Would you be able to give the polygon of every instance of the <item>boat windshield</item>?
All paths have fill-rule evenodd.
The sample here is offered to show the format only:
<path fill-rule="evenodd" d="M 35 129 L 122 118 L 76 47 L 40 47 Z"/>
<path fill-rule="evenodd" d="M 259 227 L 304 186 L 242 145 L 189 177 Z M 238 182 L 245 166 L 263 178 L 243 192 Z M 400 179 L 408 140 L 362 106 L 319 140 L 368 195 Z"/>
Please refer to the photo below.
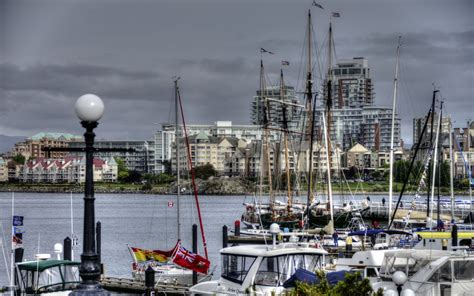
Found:
<path fill-rule="evenodd" d="M 249 270 L 257 257 L 255 256 L 249 256 L 226 254 L 222 254 L 222 272 L 221 277 L 228 280 L 241 284 L 244 280 Z"/>
<path fill-rule="evenodd" d="M 455 260 L 453 263 L 454 277 L 456 281 L 474 281 L 474 261 L 472 258 L 469 260 Z"/>
<path fill-rule="evenodd" d="M 420 259 L 422 258 L 404 257 L 390 256 L 386 256 L 382 264 L 380 274 L 383 276 L 390 277 L 394 272 L 399 271 L 403 271 L 406 275 L 411 276 L 419 270 L 434 260 L 435 258 L 431 259 L 427 257 L 427 258 Z"/>
<path fill-rule="evenodd" d="M 76 285 L 79 281 L 79 275 L 78 266 L 72 265 L 61 265 L 48 268 L 40 272 L 29 270 L 22 270 L 20 273 L 22 285 L 28 293 L 36 292 L 55 291 L 70 289 Z"/>
<path fill-rule="evenodd" d="M 304 269 L 313 272 L 321 267 L 322 256 L 317 254 L 289 254 L 285 255 L 264 258 L 261 263 L 255 278 L 255 285 L 274 286 L 280 286 L 294 274 L 297 269 Z"/>

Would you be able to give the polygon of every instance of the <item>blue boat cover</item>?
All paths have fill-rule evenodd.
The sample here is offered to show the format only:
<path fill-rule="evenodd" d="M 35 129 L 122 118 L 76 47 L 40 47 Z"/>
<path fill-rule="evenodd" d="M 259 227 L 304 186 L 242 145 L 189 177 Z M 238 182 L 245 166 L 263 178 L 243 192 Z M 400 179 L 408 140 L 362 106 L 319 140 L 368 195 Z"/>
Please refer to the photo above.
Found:
<path fill-rule="evenodd" d="M 319 277 L 316 274 L 304 269 L 297 269 L 293 275 L 286 281 L 283 283 L 284 288 L 295 287 L 297 281 L 304 282 L 310 284 L 318 284 L 320 281 Z M 346 274 L 350 271 L 338 271 L 334 272 L 331 272 L 326 275 L 328 282 L 331 286 L 336 284 L 340 281 L 344 280 Z"/>
<path fill-rule="evenodd" d="M 294 274 L 287 280 L 285 281 L 283 285 L 285 288 L 294 287 L 296 286 L 296 282 L 298 281 L 303 282 L 310 284 L 316 284 L 320 282 L 320 280 L 318 276 L 314 273 L 307 270 L 301 268 L 296 270 Z"/>
<path fill-rule="evenodd" d="M 412 235 L 411 233 L 403 231 L 396 230 L 378 229 L 369 229 L 363 231 L 363 230 L 351 232 L 347 235 L 352 236 L 372 236 L 376 235 L 380 233 L 395 234 L 399 234 Z"/>

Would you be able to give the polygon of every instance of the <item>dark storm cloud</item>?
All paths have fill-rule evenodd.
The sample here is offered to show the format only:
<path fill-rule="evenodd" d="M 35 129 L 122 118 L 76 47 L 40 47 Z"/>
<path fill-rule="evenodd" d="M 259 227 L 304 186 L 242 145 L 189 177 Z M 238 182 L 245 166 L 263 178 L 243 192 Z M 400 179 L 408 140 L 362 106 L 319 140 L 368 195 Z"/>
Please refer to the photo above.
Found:
<path fill-rule="evenodd" d="M 0 64 L 0 71 L 2 78 L 1 88 L 5 91 L 36 91 L 69 96 L 76 96 L 87 90 L 111 96 L 118 99 L 123 98 L 128 99 L 133 98 L 137 100 L 146 100 L 156 96 L 159 87 L 157 82 L 159 78 L 159 74 L 149 71 L 138 71 L 128 70 L 110 67 L 91 65 L 36 65 L 24 67 L 11 64 Z"/>
<path fill-rule="evenodd" d="M 44 0 L 38 1 L 0 0 L 0 63 L 0 87 L 0 133 L 30 135 L 38 130 L 79 131 L 72 107 L 77 97 L 87 92 L 98 93 L 106 102 L 106 112 L 98 130 L 110 138 L 150 138 L 158 126 L 153 124 L 172 120 L 173 76 L 181 76 L 180 87 L 188 123 L 211 123 L 217 120 L 231 120 L 235 123 L 249 124 L 250 105 L 259 81 L 259 48 L 263 47 L 277 54 L 263 56 L 270 84 L 277 82 L 282 60 L 289 60 L 291 65 L 284 71 L 287 84 L 302 87 L 301 61 L 307 12 L 312 1 L 249 1 L 190 0 L 168 1 L 127 0 L 113 1 L 102 0 L 90 1 Z M 459 122 L 472 114 L 473 38 L 472 1 L 416 0 L 383 1 L 373 0 L 320 0 L 325 10 L 313 9 L 315 35 L 318 48 L 325 43 L 330 11 L 339 11 L 342 18 L 332 19 L 338 59 L 362 56 L 368 58 L 375 87 L 377 105 L 391 105 L 397 36 L 402 35 L 403 41 L 399 93 L 399 110 L 404 128 L 403 138 L 410 138 L 412 117 L 424 114 L 434 81 L 442 89 L 442 96 L 451 101 L 447 105 Z"/>

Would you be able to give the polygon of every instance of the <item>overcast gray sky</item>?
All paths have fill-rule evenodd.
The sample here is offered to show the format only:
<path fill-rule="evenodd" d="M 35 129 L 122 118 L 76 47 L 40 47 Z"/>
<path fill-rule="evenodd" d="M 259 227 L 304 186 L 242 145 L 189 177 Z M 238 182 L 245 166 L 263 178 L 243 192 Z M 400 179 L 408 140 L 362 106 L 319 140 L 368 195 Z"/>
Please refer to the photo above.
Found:
<path fill-rule="evenodd" d="M 317 42 L 321 46 L 326 39 L 330 12 L 339 12 L 342 17 L 333 21 L 337 58 L 368 57 L 375 86 L 377 105 L 391 106 L 397 35 L 403 38 L 399 92 L 397 107 L 402 119 L 402 137 L 410 144 L 412 117 L 424 115 L 428 110 L 434 82 L 441 90 L 448 111 L 456 122 L 455 126 L 465 125 L 466 119 L 474 119 L 473 79 L 474 27 L 474 1 L 464 0 L 387 1 L 381 0 L 317 0 L 326 9 L 311 8 L 311 0 L 203 0 L 144 1 L 140 0 L 0 0 L 0 134 L 29 136 L 42 131 L 55 131 L 81 134 L 82 130 L 72 108 L 76 100 L 83 93 L 95 93 L 104 100 L 106 110 L 96 133 L 99 138 L 116 139 L 151 139 L 159 124 L 172 120 L 172 76 L 179 75 L 187 123 L 212 123 L 218 120 L 231 120 L 235 123 L 248 124 L 250 120 L 250 103 L 259 83 L 259 48 L 263 47 L 277 54 L 264 57 L 270 82 L 276 83 L 282 59 L 290 61 L 290 66 L 285 70 L 287 83 L 301 86 L 300 66 L 304 40 L 307 9 L 312 9 Z"/>

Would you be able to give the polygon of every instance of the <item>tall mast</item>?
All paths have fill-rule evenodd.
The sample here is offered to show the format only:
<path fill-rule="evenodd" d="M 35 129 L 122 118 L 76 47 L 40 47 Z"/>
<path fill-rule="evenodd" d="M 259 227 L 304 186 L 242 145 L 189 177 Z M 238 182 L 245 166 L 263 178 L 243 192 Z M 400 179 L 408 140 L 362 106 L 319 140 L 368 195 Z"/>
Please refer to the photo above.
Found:
<path fill-rule="evenodd" d="M 455 218 L 454 214 L 455 200 L 454 195 L 453 180 L 454 176 L 453 165 L 453 155 L 452 130 L 452 126 L 451 117 L 449 117 L 449 143 L 450 171 L 450 185 L 451 205 L 451 219 L 453 222 Z"/>
<path fill-rule="evenodd" d="M 329 183 L 331 178 L 330 173 L 331 175 L 331 161 L 332 157 L 331 153 L 332 151 L 330 135 L 331 130 L 332 114 L 332 62 L 332 45 L 333 41 L 332 32 L 332 24 L 330 20 L 329 30 L 328 47 L 328 62 L 327 85 L 326 114 L 327 118 L 326 123 L 326 137 L 325 135 L 326 146 L 327 164 L 328 168 L 327 172 L 328 176 L 327 178 Z M 332 193 L 330 187 L 332 186 L 328 186 L 328 195 L 332 200 Z M 329 201 L 328 206 L 332 214 L 332 201 Z M 331 215 L 331 219 L 333 222 L 332 217 Z"/>
<path fill-rule="evenodd" d="M 333 215 L 332 198 L 332 192 L 331 175 L 331 171 L 328 149 L 329 151 L 329 141 L 330 135 L 329 137 L 329 132 L 326 125 L 324 116 L 322 117 L 323 121 L 323 125 L 325 138 L 325 146 L 327 153 L 326 152 L 327 172 L 328 192 L 328 199 L 330 214 L 330 228 L 333 233 L 334 231 L 334 219 Z"/>
<path fill-rule="evenodd" d="M 260 77 L 260 96 L 263 103 L 263 123 L 264 135 L 263 148 L 264 166 L 266 163 L 266 167 L 264 167 L 267 171 L 268 175 L 269 197 L 270 208 L 273 213 L 274 203 L 275 202 L 272 187 L 272 175 L 270 159 L 269 131 L 268 127 L 269 123 L 269 117 L 270 107 L 268 99 L 266 98 L 265 79 L 263 61 L 261 58 Z"/>
<path fill-rule="evenodd" d="M 391 225 L 391 220 L 390 222 L 391 216 L 392 207 L 393 189 L 393 175 L 394 153 L 394 143 L 395 121 L 396 107 L 397 89 L 398 83 L 399 61 L 401 41 L 401 36 L 399 36 L 396 58 L 396 66 L 394 82 L 393 97 L 392 112 L 392 116 L 391 121 L 392 119 L 391 132 L 390 152 L 389 163 L 389 190 L 388 213 L 388 218 L 389 216 L 388 224 Z"/>
<path fill-rule="evenodd" d="M 312 144 L 313 144 L 314 122 L 313 124 L 314 116 L 314 112 L 312 112 L 312 70 L 311 53 L 312 55 L 311 46 L 311 37 L 312 31 L 311 14 L 311 10 L 308 10 L 308 26 L 307 30 L 308 34 L 308 62 L 307 67 L 306 90 L 306 104 L 308 115 L 308 128 L 306 133 L 310 135 L 309 160 L 309 178 L 307 194 L 307 201 L 308 215 L 309 213 L 309 205 L 313 202 L 312 187 L 312 173 L 313 153 L 313 149 Z"/>
<path fill-rule="evenodd" d="M 470 138 L 470 129 L 471 123 L 469 120 L 467 123 L 468 127 L 467 128 L 467 145 L 468 143 L 467 151 L 468 153 L 467 158 L 468 172 L 469 190 L 470 204 L 469 223 L 473 224 L 472 223 L 473 215 L 473 209 L 472 190 L 472 177 L 471 160 L 471 156 L 470 145 L 471 147 Z"/>
<path fill-rule="evenodd" d="M 439 140 L 438 142 L 438 158 L 439 156 L 438 165 L 438 178 L 437 197 L 437 221 L 440 221 L 440 197 L 441 177 L 441 170 L 442 152 L 440 142 Z M 442 116 L 443 112 L 442 108 L 443 106 L 443 101 L 441 101 L 440 106 L 440 118 L 441 122 L 443 118 Z M 438 132 L 440 135 L 441 131 L 442 122 L 438 125 L 440 130 Z"/>
<path fill-rule="evenodd" d="M 177 232 L 178 240 L 181 238 L 180 233 L 180 227 L 181 229 L 180 220 L 180 194 L 181 190 L 180 181 L 180 163 L 179 159 L 180 153 L 180 148 L 179 141 L 180 137 L 179 118 L 179 112 L 178 91 L 179 91 L 178 87 L 178 83 L 179 77 L 174 80 L 175 100 L 175 138 L 176 148 L 175 152 L 176 162 L 177 187 Z"/>
<path fill-rule="evenodd" d="M 332 24 L 330 21 L 329 30 L 328 53 L 328 62 L 327 85 L 327 89 L 326 112 L 327 118 L 326 122 L 327 128 L 327 132 L 330 136 L 332 117 L 332 110 L 331 112 L 332 106 L 332 50 L 333 52 L 332 46 L 333 42 L 332 31 Z M 329 154 L 329 158 L 331 161 L 331 151 L 332 153 L 330 137 L 329 135 L 328 140 L 328 149 L 327 153 Z M 330 167 L 330 162 L 329 165 Z"/>
<path fill-rule="evenodd" d="M 429 119 L 431 120 L 430 135 L 429 147 L 427 147 L 431 150 L 433 146 L 434 117 L 435 115 L 435 107 L 436 93 L 440 91 L 435 89 L 433 90 L 432 103 L 431 110 L 433 110 L 431 116 L 431 118 L 427 118 L 427 120 Z M 430 191 L 431 189 L 428 185 L 427 190 L 428 188 L 427 197 L 427 210 L 426 214 L 428 218 L 430 214 Z M 428 171 L 429 175 L 429 179 L 431 178 L 430 171 Z"/>
<path fill-rule="evenodd" d="M 436 130 L 435 148 L 434 152 L 433 169 L 432 179 L 431 194 L 431 198 L 430 203 L 434 203 L 433 198 L 434 200 L 434 193 L 436 174 L 438 151 L 438 144 L 440 127 L 441 119 L 441 112 L 439 113 L 438 122 L 438 126 Z M 430 223 L 429 228 L 431 232 L 432 229 L 432 225 L 433 209 L 433 205 L 431 208 L 429 217 L 430 217 L 429 221 Z"/>
<path fill-rule="evenodd" d="M 288 198 L 287 211 L 291 213 L 292 201 L 291 187 L 290 172 L 289 160 L 288 141 L 288 129 L 287 106 L 284 104 L 282 104 L 283 122 L 284 138 L 285 160 L 285 167 L 287 183 L 287 196 Z M 284 87 L 283 70 L 281 70 L 280 81 L 280 101 L 284 102 Z"/>

